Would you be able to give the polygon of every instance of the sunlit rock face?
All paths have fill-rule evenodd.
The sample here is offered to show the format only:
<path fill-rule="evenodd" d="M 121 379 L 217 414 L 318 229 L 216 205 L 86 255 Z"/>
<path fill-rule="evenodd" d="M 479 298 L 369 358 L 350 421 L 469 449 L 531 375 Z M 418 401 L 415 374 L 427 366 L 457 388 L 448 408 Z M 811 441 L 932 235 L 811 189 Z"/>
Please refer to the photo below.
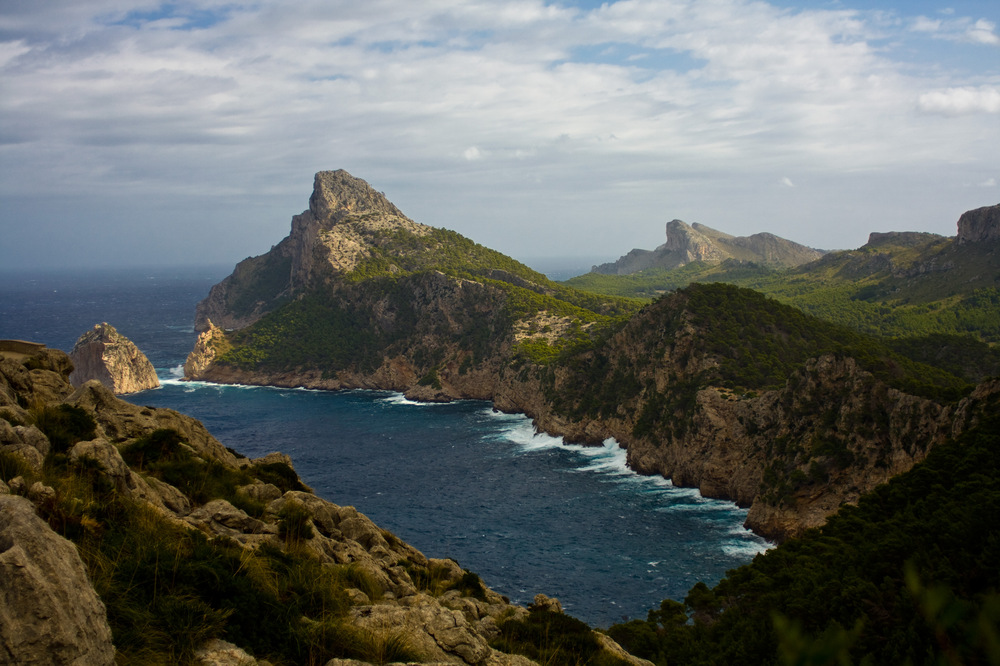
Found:
<path fill-rule="evenodd" d="M 617 275 L 626 275 L 652 268 L 674 269 L 696 261 L 715 264 L 728 260 L 746 261 L 777 267 L 794 267 L 822 258 L 825 253 L 779 237 L 769 233 L 759 233 L 744 237 L 735 237 L 698 223 L 690 225 L 676 218 L 666 224 L 666 242 L 654 250 L 634 249 L 614 262 L 592 267 L 593 272 Z"/>
<path fill-rule="evenodd" d="M 1000 204 L 968 211 L 961 216 L 958 222 L 958 243 L 971 243 L 994 242 L 1000 241 Z"/>
<path fill-rule="evenodd" d="M 117 332 L 115 328 L 107 323 L 101 323 L 82 335 L 76 343 L 70 355 L 74 368 L 70 376 L 70 383 L 76 388 L 95 378 L 116 394 L 132 393 L 158 387 L 159 381 L 152 363 L 129 339 Z"/>

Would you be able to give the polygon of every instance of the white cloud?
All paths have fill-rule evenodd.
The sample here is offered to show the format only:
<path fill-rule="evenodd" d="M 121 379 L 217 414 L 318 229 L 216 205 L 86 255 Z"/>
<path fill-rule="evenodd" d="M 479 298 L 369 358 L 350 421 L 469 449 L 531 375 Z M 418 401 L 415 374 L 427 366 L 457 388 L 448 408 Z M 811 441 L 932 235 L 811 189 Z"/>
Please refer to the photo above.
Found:
<path fill-rule="evenodd" d="M 910 29 L 916 32 L 924 32 L 933 33 L 939 31 L 942 26 L 942 20 L 935 20 L 922 16 L 917 16 L 910 28 Z"/>
<path fill-rule="evenodd" d="M 22 3 L 0 15 L 0 121 L 0 160 L 0 197 L 47 196 L 53 182 L 80 201 L 166 193 L 177 199 L 214 194 L 288 197 L 296 213 L 315 169 L 344 167 L 383 189 L 402 192 L 401 208 L 425 222 L 455 227 L 481 241 L 478 232 L 502 234 L 512 218 L 502 207 L 522 206 L 537 222 L 517 238 L 559 230 L 560 219 L 601 226 L 624 205 L 632 207 L 628 224 L 661 226 L 659 217 L 724 215 L 735 182 L 745 183 L 756 212 L 745 220 L 784 221 L 795 234 L 805 231 L 794 212 L 764 198 L 769 184 L 793 185 L 786 172 L 839 188 L 845 173 L 900 182 L 958 162 L 977 167 L 995 162 L 1000 80 L 996 65 L 959 79 L 933 63 L 901 62 L 886 43 L 920 34 L 949 38 L 946 47 L 980 53 L 996 26 L 959 17 L 903 19 L 858 11 L 794 11 L 743 0 L 621 0 L 590 10 L 536 0 L 301 1 L 293 13 L 275 0 L 244 5 L 193 0 L 160 11 L 160 2 L 103 1 Z M 495 219 L 464 213 L 500 190 L 512 195 L 490 207 Z M 572 233 L 574 241 L 607 249 L 596 233 Z M 826 248 L 850 244 L 795 235 L 795 239 Z M 551 215 L 542 215 L 541 203 L 562 202 Z M 937 114 L 952 116 L 946 129 Z"/>
<path fill-rule="evenodd" d="M 923 16 L 917 16 L 910 21 L 909 31 L 920 33 L 926 33 L 936 38 L 970 43 L 995 46 L 1000 45 L 1000 37 L 996 32 L 996 24 L 986 19 L 975 20 L 965 17 L 943 19 L 933 19 Z"/>
<path fill-rule="evenodd" d="M 791 188 L 796 187 L 794 183 L 790 178 L 786 176 L 781 178 L 780 183 L 785 187 Z"/>
<path fill-rule="evenodd" d="M 990 45 L 1000 45 L 1000 37 L 996 33 L 996 25 L 989 21 L 980 18 L 966 33 L 967 38 L 973 42 Z"/>
<path fill-rule="evenodd" d="M 1000 88 L 989 86 L 983 86 L 976 88 L 968 87 L 944 89 L 921 94 L 918 99 L 918 107 L 925 112 L 953 116 L 980 113 L 1000 113 Z"/>

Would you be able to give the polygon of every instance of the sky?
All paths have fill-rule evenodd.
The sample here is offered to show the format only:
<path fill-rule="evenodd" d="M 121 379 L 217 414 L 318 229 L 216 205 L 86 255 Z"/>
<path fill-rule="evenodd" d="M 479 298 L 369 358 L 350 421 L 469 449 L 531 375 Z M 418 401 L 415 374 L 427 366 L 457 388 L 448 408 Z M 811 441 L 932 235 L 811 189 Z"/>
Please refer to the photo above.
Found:
<path fill-rule="evenodd" d="M 872 231 L 925 231 L 954 236 L 958 217 L 967 210 L 1000 202 L 1000 3 L 995 0 L 617 0 L 435 0 L 295 1 L 0 0 L 0 268 L 228 264 L 265 252 L 288 234 L 291 217 L 307 208 L 314 172 L 342 168 L 372 184 L 415 221 L 452 230 L 531 264 L 541 257 L 571 256 L 603 261 L 663 243 L 665 224 L 675 218 L 740 236 L 766 231 L 822 250 L 860 247 Z"/>

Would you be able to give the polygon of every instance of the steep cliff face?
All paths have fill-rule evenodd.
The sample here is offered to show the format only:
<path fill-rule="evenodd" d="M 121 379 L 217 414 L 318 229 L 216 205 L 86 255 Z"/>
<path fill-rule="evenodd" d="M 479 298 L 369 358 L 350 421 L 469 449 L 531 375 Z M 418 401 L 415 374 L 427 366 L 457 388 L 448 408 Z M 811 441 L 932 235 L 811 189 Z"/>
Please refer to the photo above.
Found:
<path fill-rule="evenodd" d="M 158 387 L 159 381 L 152 363 L 129 339 L 122 335 L 112 326 L 106 322 L 97 325 L 91 330 L 80 336 L 70 354 L 74 369 L 69 378 L 72 385 L 78 387 L 90 380 L 97 380 L 117 394 L 132 393 Z"/>
<path fill-rule="evenodd" d="M 581 442 L 597 443 L 611 436 L 628 450 L 629 465 L 639 472 L 666 476 L 679 486 L 695 486 L 706 496 L 731 499 L 751 508 L 747 525 L 759 533 L 780 541 L 820 524 L 840 507 L 919 462 L 934 445 L 970 426 L 1000 390 L 1000 382 L 987 382 L 958 402 L 936 397 L 933 390 L 899 381 L 901 361 L 882 351 L 856 348 L 879 373 L 878 377 L 845 352 L 814 354 L 813 347 L 781 351 L 792 360 L 787 369 L 760 366 L 775 362 L 769 349 L 793 348 L 796 323 L 791 310 L 770 310 L 777 305 L 747 303 L 743 291 L 718 287 L 698 288 L 711 298 L 698 309 L 689 302 L 689 293 L 678 293 L 645 309 L 602 346 L 564 365 L 539 371 L 535 386 L 524 382 L 507 388 L 499 405 L 531 414 L 539 428 Z M 733 318 L 714 316 L 706 329 L 705 308 L 734 312 Z M 817 329 L 808 335 L 826 335 Z M 732 327 L 726 336 L 719 329 Z"/>
<path fill-rule="evenodd" d="M 340 170 L 316 173 L 308 209 L 292 218 L 290 235 L 267 253 L 241 261 L 232 274 L 212 289 L 208 297 L 198 305 L 196 313 L 196 330 L 205 331 L 209 318 L 223 329 L 239 329 L 248 326 L 273 309 L 316 286 L 327 283 L 335 276 L 351 272 L 364 260 L 372 256 L 372 249 L 398 233 L 426 236 L 432 229 L 409 219 L 381 194 L 364 181 Z"/>
<path fill-rule="evenodd" d="M 666 243 L 651 251 L 635 249 L 615 262 L 595 266 L 592 272 L 616 275 L 626 275 L 653 268 L 671 270 L 696 261 L 715 264 L 730 259 L 753 262 L 771 266 L 797 266 L 821 258 L 824 253 L 768 233 L 760 233 L 745 237 L 735 237 L 697 223 L 690 225 L 675 219 L 666 224 Z"/>
<path fill-rule="evenodd" d="M 1000 240 L 1000 204 L 969 211 L 963 214 L 958 221 L 958 240 L 959 244 L 970 243 L 994 243 Z"/>

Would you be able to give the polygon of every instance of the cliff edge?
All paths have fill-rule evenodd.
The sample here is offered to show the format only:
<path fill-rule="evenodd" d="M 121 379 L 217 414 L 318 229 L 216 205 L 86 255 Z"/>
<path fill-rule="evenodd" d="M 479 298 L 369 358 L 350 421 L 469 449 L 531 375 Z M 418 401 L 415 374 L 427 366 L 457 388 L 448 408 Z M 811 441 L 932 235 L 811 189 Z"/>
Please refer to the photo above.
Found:
<path fill-rule="evenodd" d="M 595 444 L 612 437 L 628 450 L 631 467 L 751 507 L 748 526 L 773 539 L 785 539 L 821 523 L 841 505 L 916 463 L 952 429 L 962 429 L 982 403 L 970 382 L 941 369 L 903 357 L 879 339 L 827 323 L 745 289 L 715 284 L 693 285 L 643 307 L 636 301 L 582 292 L 552 282 L 515 261 L 451 232 L 412 222 L 365 183 L 342 172 L 320 172 L 315 179 L 309 210 L 294 218 L 290 235 L 252 265 L 286 266 L 269 280 L 241 265 L 199 308 L 201 336 L 185 367 L 187 379 L 325 389 L 364 388 L 397 390 L 419 400 L 484 399 L 501 411 L 525 413 L 542 430 L 572 442 Z M 783 245 L 767 234 L 739 240 L 708 228 L 673 221 L 663 250 L 684 261 L 707 261 L 752 251 L 757 258 L 781 258 Z M 248 316 L 238 305 L 251 303 L 258 319 L 237 331 L 224 324 Z M 875 236 L 873 243 L 912 244 L 920 239 L 888 234 Z M 245 291 L 228 306 L 219 294 L 233 296 L 236 283 Z M 865 261 L 880 260 L 877 252 L 866 254 Z M 988 382 L 981 391 L 1000 390 Z"/>

